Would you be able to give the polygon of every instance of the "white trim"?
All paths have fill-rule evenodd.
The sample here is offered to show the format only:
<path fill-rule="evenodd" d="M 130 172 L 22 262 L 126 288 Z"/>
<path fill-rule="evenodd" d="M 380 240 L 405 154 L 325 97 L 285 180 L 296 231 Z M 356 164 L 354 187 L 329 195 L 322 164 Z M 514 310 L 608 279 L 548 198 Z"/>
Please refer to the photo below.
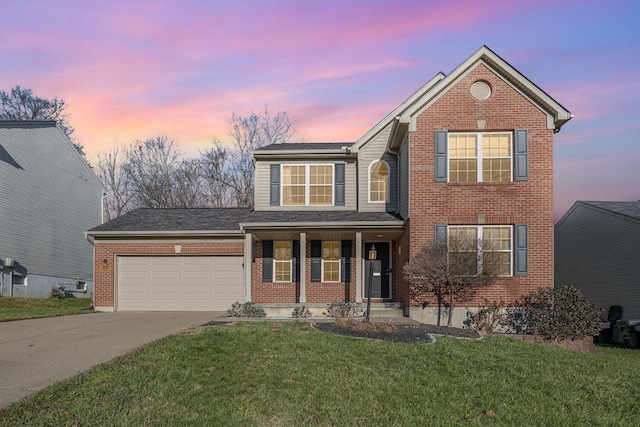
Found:
<path fill-rule="evenodd" d="M 367 181 L 368 185 L 367 189 L 368 203 L 377 204 L 384 204 L 389 203 L 390 197 L 390 177 L 391 169 L 387 161 L 380 159 L 375 160 L 371 161 L 368 167 L 367 174 Z M 384 163 L 387 168 L 387 178 L 386 199 L 383 201 L 371 201 L 371 167 L 376 163 Z"/>

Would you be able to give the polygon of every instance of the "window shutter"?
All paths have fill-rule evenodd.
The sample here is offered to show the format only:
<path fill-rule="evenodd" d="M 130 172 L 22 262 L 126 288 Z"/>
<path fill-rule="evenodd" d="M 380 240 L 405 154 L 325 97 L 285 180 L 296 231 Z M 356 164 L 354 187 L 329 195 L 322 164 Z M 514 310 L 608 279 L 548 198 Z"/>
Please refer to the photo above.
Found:
<path fill-rule="evenodd" d="M 447 241 L 447 225 L 435 225 L 435 235 L 434 233 L 435 238 L 434 239 L 436 244 L 441 243 L 446 243 Z"/>
<path fill-rule="evenodd" d="M 516 224 L 515 227 L 515 270 L 514 274 L 517 276 L 528 276 L 528 225 Z"/>
<path fill-rule="evenodd" d="M 341 282 L 350 282 L 351 274 L 351 256 L 352 240 L 343 240 L 341 246 Z"/>
<path fill-rule="evenodd" d="M 515 149 L 515 181 L 528 181 L 529 177 L 528 172 L 528 129 L 515 129 L 515 141 L 514 145 Z"/>
<path fill-rule="evenodd" d="M 262 241 L 262 274 L 263 272 L 262 279 L 263 282 L 273 282 L 273 241 Z"/>
<path fill-rule="evenodd" d="M 270 164 L 270 206 L 280 206 L 280 164 Z"/>
<path fill-rule="evenodd" d="M 345 163 L 339 163 L 335 165 L 335 206 L 345 206 Z"/>
<path fill-rule="evenodd" d="M 300 241 L 294 240 L 292 243 L 292 282 L 300 282 L 300 261 L 299 263 L 300 255 Z"/>
<path fill-rule="evenodd" d="M 319 240 L 311 240 L 311 282 L 322 282 L 321 275 L 322 248 L 322 242 Z"/>
<path fill-rule="evenodd" d="M 436 131 L 435 134 L 435 182 L 447 182 L 448 178 L 447 170 L 448 164 L 447 156 L 448 152 L 447 147 L 447 131 Z"/>

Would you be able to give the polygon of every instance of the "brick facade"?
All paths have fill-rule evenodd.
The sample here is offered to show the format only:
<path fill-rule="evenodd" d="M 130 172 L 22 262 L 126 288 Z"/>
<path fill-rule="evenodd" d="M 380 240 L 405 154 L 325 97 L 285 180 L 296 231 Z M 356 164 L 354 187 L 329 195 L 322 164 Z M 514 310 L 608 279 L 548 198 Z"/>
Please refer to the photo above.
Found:
<path fill-rule="evenodd" d="M 424 244 L 433 240 L 435 224 L 462 225 L 479 225 L 478 214 L 486 215 L 483 225 L 500 225 L 529 224 L 529 276 L 503 278 L 494 285 L 479 292 L 474 300 L 468 302 L 469 306 L 483 305 L 483 299 L 510 301 L 540 286 L 553 286 L 553 130 L 547 128 L 547 116 L 528 100 L 485 66 L 481 64 L 458 82 L 417 117 L 417 131 L 410 134 L 410 217 L 402 246 L 408 246 L 410 256 L 414 256 Z M 512 131 L 516 129 L 528 129 L 529 161 L 529 180 L 498 183 L 447 183 L 434 181 L 434 136 L 436 130 L 459 131 Z M 476 80 L 484 80 L 492 86 L 492 95 L 481 102 L 471 96 L 470 87 Z M 399 298 L 413 306 L 421 305 L 422 301 L 408 298 L 407 284 L 403 281 Z M 484 129 L 479 129 L 478 121 L 485 121 Z"/>
<path fill-rule="evenodd" d="M 117 255 L 176 255 L 176 245 L 180 245 L 180 255 L 242 255 L 244 246 L 242 242 L 217 242 L 213 243 L 181 241 L 177 240 L 173 242 L 158 243 L 148 242 L 107 243 L 96 241 L 94 245 L 94 307 L 115 307 L 115 267 Z"/>

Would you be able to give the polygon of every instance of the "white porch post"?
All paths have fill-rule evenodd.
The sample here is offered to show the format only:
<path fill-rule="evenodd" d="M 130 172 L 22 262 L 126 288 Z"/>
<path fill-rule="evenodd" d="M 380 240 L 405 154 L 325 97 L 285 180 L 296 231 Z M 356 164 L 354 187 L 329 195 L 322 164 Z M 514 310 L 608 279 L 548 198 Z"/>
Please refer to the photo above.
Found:
<path fill-rule="evenodd" d="M 299 303 L 306 303 L 306 233 L 300 233 L 300 252 L 299 256 L 300 270 L 299 284 L 300 288 L 300 292 Z"/>
<path fill-rule="evenodd" d="M 355 243 L 356 247 L 355 261 L 356 277 L 356 297 L 355 302 L 361 303 L 362 301 L 363 280 L 362 267 L 362 232 L 356 232 L 356 239 Z"/>
<path fill-rule="evenodd" d="M 245 294 L 245 302 L 251 302 L 252 294 L 251 296 L 252 286 L 252 237 L 251 233 L 245 233 L 244 250 L 244 272 Z"/>

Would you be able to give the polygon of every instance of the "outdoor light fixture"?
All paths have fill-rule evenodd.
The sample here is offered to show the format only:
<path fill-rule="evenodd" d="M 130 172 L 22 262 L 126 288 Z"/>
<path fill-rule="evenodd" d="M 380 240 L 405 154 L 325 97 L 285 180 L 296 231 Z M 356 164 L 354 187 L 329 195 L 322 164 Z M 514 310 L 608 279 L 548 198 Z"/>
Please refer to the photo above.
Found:
<path fill-rule="evenodd" d="M 108 261 L 106 258 L 102 260 L 101 264 L 102 268 L 107 268 L 108 266 Z"/>
<path fill-rule="evenodd" d="M 372 261 L 377 259 L 377 252 L 375 248 L 375 244 L 374 246 L 373 244 L 369 252 L 369 260 L 373 260 Z"/>
<path fill-rule="evenodd" d="M 4 265 L 5 267 L 10 269 L 14 267 L 15 263 L 15 261 L 13 258 L 7 257 L 4 262 Z"/>

